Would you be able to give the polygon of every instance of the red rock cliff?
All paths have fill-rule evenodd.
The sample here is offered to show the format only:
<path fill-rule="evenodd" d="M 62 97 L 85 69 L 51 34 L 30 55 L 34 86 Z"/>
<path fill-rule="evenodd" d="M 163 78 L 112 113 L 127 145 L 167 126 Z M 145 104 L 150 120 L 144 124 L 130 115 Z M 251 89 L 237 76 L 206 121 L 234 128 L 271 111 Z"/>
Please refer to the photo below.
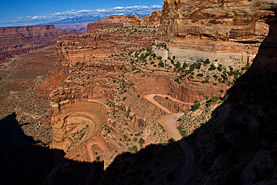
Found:
<path fill-rule="evenodd" d="M 30 26 L 14 27 L 4 27 L 0 28 L 0 36 L 4 35 L 21 34 L 29 33 L 42 32 L 56 32 L 54 25 L 43 25 L 39 26 Z"/>
<path fill-rule="evenodd" d="M 34 50 L 42 48 L 46 46 L 53 46 L 56 44 L 58 36 L 66 34 L 64 33 L 66 32 L 58 31 L 55 29 L 54 25 L 42 25 L 40 26 L 15 27 L 8 27 L 0 28 L 0 63 L 4 62 L 8 59 L 6 58 L 11 58 L 17 55 L 25 54 L 32 50 Z"/>
<path fill-rule="evenodd" d="M 251 0 L 253 1 L 242 0 L 165 0 L 163 6 L 161 22 L 158 33 L 161 38 L 165 40 L 171 40 L 168 44 L 169 48 L 168 57 L 176 56 L 176 59 L 182 62 L 193 62 L 202 59 L 208 58 L 215 63 L 219 62 L 223 64 L 227 67 L 231 65 L 235 67 L 240 67 L 252 62 L 256 55 L 260 45 L 269 33 L 269 27 L 265 20 L 274 15 L 273 9 L 277 7 L 276 0 Z"/>
<path fill-rule="evenodd" d="M 236 41 L 245 41 L 260 42 L 267 36 L 268 28 L 263 18 L 273 14 L 273 12 L 266 10 L 272 6 L 276 5 L 276 1 L 272 0 L 254 0 L 254 1 L 238 0 L 165 0 L 163 5 L 162 18 L 160 30 L 160 34 L 165 37 L 202 38 L 208 38 L 212 40 L 221 40 L 225 41 L 229 40 Z"/>

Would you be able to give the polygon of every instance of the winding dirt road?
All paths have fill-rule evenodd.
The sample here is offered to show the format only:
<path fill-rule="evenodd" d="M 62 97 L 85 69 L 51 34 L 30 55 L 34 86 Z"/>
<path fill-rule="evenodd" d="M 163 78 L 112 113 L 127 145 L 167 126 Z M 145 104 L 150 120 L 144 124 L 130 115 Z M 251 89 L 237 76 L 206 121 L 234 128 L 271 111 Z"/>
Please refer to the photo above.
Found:
<path fill-rule="evenodd" d="M 176 127 L 177 127 L 176 122 L 180 117 L 184 115 L 184 113 L 173 113 L 166 108 L 164 107 L 156 101 L 155 101 L 154 97 L 156 96 L 160 96 L 164 98 L 166 98 L 167 97 L 173 101 L 184 104 L 191 105 L 191 103 L 186 103 L 171 97 L 169 95 L 157 94 L 148 94 L 150 95 L 145 95 L 144 98 L 158 107 L 165 111 L 165 112 L 169 114 L 162 117 L 157 121 L 159 122 L 164 128 L 169 136 L 178 142 L 179 145 L 185 156 L 185 162 L 183 163 L 180 178 L 176 180 L 175 184 L 182 185 L 183 185 L 187 184 L 193 172 L 194 162 L 195 160 L 193 151 L 189 145 L 182 137 Z"/>
<path fill-rule="evenodd" d="M 89 139 L 86 144 L 86 146 L 90 160 L 90 162 L 94 162 L 95 161 L 95 157 L 93 153 L 92 146 L 96 145 L 98 147 L 100 147 L 98 148 L 104 152 L 107 148 L 108 148 L 106 142 L 102 141 L 98 141 L 94 139 Z"/>
<path fill-rule="evenodd" d="M 168 95 L 162 94 L 147 94 L 149 95 L 145 95 L 144 98 L 147 99 L 147 100 L 155 105 L 159 108 L 163 110 L 167 113 L 169 114 L 172 113 L 171 111 L 160 104 L 154 99 L 155 96 L 159 96 L 165 98 L 167 98 L 175 102 L 185 105 L 193 105 L 193 103 L 189 103 L 183 102 L 179 100 Z"/>

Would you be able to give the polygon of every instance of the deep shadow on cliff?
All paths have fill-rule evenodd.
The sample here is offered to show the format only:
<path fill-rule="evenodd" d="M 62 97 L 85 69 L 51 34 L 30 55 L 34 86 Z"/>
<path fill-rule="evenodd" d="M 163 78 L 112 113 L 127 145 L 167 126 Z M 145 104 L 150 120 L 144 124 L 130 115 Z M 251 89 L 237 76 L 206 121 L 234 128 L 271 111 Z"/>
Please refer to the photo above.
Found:
<path fill-rule="evenodd" d="M 25 135 L 16 119 L 16 115 L 17 114 L 13 113 L 0 121 L 0 150 L 1 148 L 0 159 L 1 164 L 0 167 L 0 184 L 39 184 L 51 169 L 58 160 L 64 156 L 63 152 L 54 150 L 50 150 L 47 148 L 36 145 L 37 142 L 32 138 Z"/>
<path fill-rule="evenodd" d="M 92 166 L 95 169 L 100 168 L 100 175 L 96 171 L 94 174 L 101 176 L 103 165 L 102 163 L 93 164 L 87 163 L 83 163 L 69 160 L 64 158 L 64 152 L 60 150 L 53 150 L 38 144 L 42 142 L 38 141 L 34 141 L 33 138 L 25 135 L 21 127 L 16 119 L 16 114 L 14 113 L 0 120 L 0 171 L 0 185 L 21 185 L 26 184 L 30 185 L 47 184 L 85 184 L 89 173 L 91 173 Z M 89 182 L 96 182 L 98 181 L 93 179 Z"/>
<path fill-rule="evenodd" d="M 213 112 L 212 119 L 186 139 L 191 146 L 195 153 L 196 162 L 195 171 L 189 184 L 277 184 L 276 168 L 277 164 L 277 142 L 276 138 L 277 132 L 277 97 L 277 25 L 276 16 L 268 18 L 267 22 L 270 27 L 269 34 L 260 46 L 258 54 L 254 60 L 253 64 L 241 78 L 237 80 L 234 86 L 228 90 L 224 103 Z M 275 16 L 277 12 L 275 9 Z"/>
<path fill-rule="evenodd" d="M 233 184 L 276 184 L 277 178 L 277 142 L 276 138 L 277 132 L 277 104 L 276 100 L 277 84 L 277 33 L 276 16 L 268 19 L 270 31 L 260 48 L 259 52 L 252 65 L 227 93 L 224 103 L 213 112 L 212 119 L 185 139 L 189 143 L 195 154 L 195 162 L 194 171 L 188 184 L 220 184 L 224 185 Z M 38 146 L 32 138 L 28 137 L 22 132 L 14 114 L 13 114 L 0 121 L 0 143 L 1 151 L 0 184 L 46 184 L 152 184 L 173 184 L 180 173 L 182 162 L 186 162 L 178 147 L 177 142 L 172 142 L 166 145 L 151 145 L 135 154 L 127 153 L 117 156 L 115 160 L 105 172 L 102 163 L 80 163 L 63 158 L 63 152 Z M 178 165 L 172 166 L 177 161 Z"/>

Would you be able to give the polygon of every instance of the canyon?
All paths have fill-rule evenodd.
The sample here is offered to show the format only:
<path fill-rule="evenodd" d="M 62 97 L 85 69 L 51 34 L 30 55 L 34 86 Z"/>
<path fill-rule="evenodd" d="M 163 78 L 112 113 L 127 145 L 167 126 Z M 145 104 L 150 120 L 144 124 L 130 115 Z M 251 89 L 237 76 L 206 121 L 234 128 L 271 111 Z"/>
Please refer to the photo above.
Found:
<path fill-rule="evenodd" d="M 56 46 L 57 38 L 62 35 L 71 34 L 68 32 L 59 31 L 55 29 L 54 25 L 42 25 L 40 26 L 17 27 L 4 27 L 0 28 L 0 63 L 7 62 L 9 58 L 15 57 L 17 55 L 21 55 L 26 54 L 33 50 L 41 49 L 47 46 Z"/>
<path fill-rule="evenodd" d="M 41 104 L 43 117 L 41 112 L 30 112 L 42 123 L 41 130 L 46 131 L 51 127 L 47 139 L 45 135 L 37 138 L 43 142 L 30 151 L 50 147 L 47 153 L 52 166 L 43 165 L 42 169 L 47 169 L 47 174 L 42 173 L 40 181 L 44 184 L 157 184 L 276 184 L 276 178 L 277 145 L 275 137 L 276 133 L 276 97 L 277 45 L 277 21 L 276 17 L 277 3 L 273 0 L 255 0 L 251 1 L 241 0 L 165 0 L 162 12 L 157 11 L 145 17 L 115 15 L 88 25 L 86 34 L 59 36 L 55 47 L 48 47 L 13 59 L 8 63 L 1 66 L 2 96 L 14 104 L 14 97 L 25 99 L 24 93 L 35 93 L 32 106 L 43 100 L 49 105 Z M 20 71 L 38 69 L 35 67 L 24 69 L 24 66 L 36 65 L 32 58 L 37 54 L 47 56 L 51 66 L 42 66 L 44 76 L 35 75 L 29 86 L 22 82 Z M 55 33 L 53 26 L 42 27 L 7 29 L 0 30 L 0 35 L 11 34 L 15 36 L 31 32 Z M 37 137 L 32 132 L 32 126 L 23 124 L 30 120 L 19 114 L 17 119 L 27 135 Z M 3 115 L 15 110 L 6 103 Z M 15 115 L 11 114 L 0 122 L 11 119 L 16 126 Z M 45 58 L 37 63 L 43 65 Z M 21 96 L 21 90 L 28 87 L 28 91 L 23 91 Z M 55 156 L 54 151 L 63 153 Z M 34 151 L 33 155 L 43 158 Z M 15 108 L 20 109 L 21 105 Z"/>

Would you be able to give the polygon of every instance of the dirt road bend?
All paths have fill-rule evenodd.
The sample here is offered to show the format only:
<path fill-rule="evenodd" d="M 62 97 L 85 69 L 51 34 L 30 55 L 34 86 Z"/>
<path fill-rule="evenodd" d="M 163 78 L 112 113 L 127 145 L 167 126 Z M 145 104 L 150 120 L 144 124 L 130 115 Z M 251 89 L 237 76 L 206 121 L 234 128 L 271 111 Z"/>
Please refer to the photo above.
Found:
<path fill-rule="evenodd" d="M 193 172 L 194 162 L 195 160 L 193 151 L 188 143 L 183 139 L 178 130 L 176 127 L 177 127 L 176 123 L 178 119 L 184 115 L 184 113 L 173 113 L 166 108 L 164 107 L 156 101 L 155 101 L 154 97 L 156 96 L 167 97 L 173 101 L 177 99 L 175 99 L 167 95 L 153 94 L 148 94 L 150 95 L 145 95 L 144 98 L 158 107 L 165 111 L 165 112 L 169 114 L 162 117 L 157 121 L 164 127 L 164 128 L 169 136 L 170 137 L 177 141 L 180 147 L 184 154 L 185 161 L 184 161 L 179 179 L 176 180 L 175 184 L 182 185 L 183 185 L 187 184 Z M 188 104 L 192 105 L 189 103 L 182 102 L 179 100 L 175 101 L 184 104 Z"/>

